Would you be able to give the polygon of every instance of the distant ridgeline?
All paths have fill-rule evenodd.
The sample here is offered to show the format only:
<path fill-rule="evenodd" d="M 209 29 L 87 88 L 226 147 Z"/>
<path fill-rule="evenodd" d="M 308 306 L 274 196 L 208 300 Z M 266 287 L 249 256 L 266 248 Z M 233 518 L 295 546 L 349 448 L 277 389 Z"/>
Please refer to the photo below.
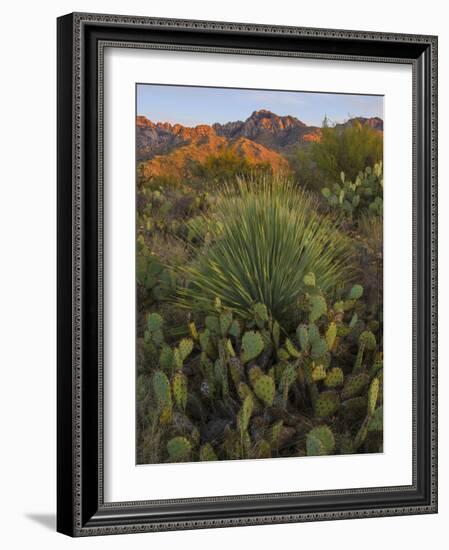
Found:
<path fill-rule="evenodd" d="M 279 116 L 267 110 L 254 111 L 245 121 L 229 122 L 225 124 L 201 125 L 194 127 L 186 127 L 180 124 L 154 123 L 143 115 L 137 116 L 136 150 L 139 173 L 139 177 L 149 180 L 162 177 L 183 178 L 201 174 L 211 170 L 241 165 L 250 168 L 268 168 L 274 172 L 289 172 L 288 155 L 298 148 L 306 148 L 315 142 L 320 142 L 323 130 L 319 127 L 309 126 L 293 116 Z M 377 131 L 383 132 L 383 120 L 377 117 L 370 118 L 358 117 L 336 125 L 331 129 L 337 132 L 348 126 L 356 124 L 367 125 Z"/>

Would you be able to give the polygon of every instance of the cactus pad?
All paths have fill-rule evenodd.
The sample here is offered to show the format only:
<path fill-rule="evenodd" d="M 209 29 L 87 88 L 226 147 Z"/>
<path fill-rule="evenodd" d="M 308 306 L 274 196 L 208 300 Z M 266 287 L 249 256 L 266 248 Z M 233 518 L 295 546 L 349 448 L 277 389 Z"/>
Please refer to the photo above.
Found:
<path fill-rule="evenodd" d="M 181 461 L 186 459 L 189 457 L 192 447 L 190 442 L 187 438 L 180 436 L 175 437 L 168 441 L 167 446 L 167 450 L 170 457 L 173 461 Z"/>
<path fill-rule="evenodd" d="M 353 375 L 349 376 L 346 380 L 342 391 L 341 396 L 343 400 L 356 396 L 368 385 L 369 381 L 369 375 L 363 372 Z"/>
<path fill-rule="evenodd" d="M 243 348 L 242 361 L 245 363 L 254 359 L 263 351 L 264 346 L 262 337 L 259 332 L 252 331 L 248 331 L 243 335 L 242 342 L 242 350 Z"/>
<path fill-rule="evenodd" d="M 328 372 L 324 381 L 325 386 L 329 388 L 334 388 L 343 385 L 344 379 L 344 374 L 342 370 L 338 367 L 334 367 Z"/>
<path fill-rule="evenodd" d="M 324 425 L 313 428 L 307 435 L 306 444 L 307 456 L 322 456 L 332 454 L 335 449 L 335 439 L 331 430 L 328 426 Z"/>
<path fill-rule="evenodd" d="M 150 332 L 153 333 L 156 331 L 161 329 L 163 325 L 163 321 L 162 317 L 158 314 L 156 313 L 152 313 L 148 315 L 147 320 L 147 327 Z"/>
<path fill-rule="evenodd" d="M 217 456 L 211 444 L 209 443 L 205 443 L 200 449 L 200 454 L 199 452 L 200 460 L 201 461 L 213 461 L 218 460 Z"/>
<path fill-rule="evenodd" d="M 307 329 L 306 325 L 299 325 L 296 332 L 299 343 L 301 348 L 304 353 L 308 353 L 309 351 L 309 332 Z"/>
<path fill-rule="evenodd" d="M 311 357 L 314 359 L 318 359 L 320 358 L 327 353 L 328 350 L 326 342 L 323 338 L 318 338 L 320 339 L 315 340 L 312 342 L 311 353 Z"/>
<path fill-rule="evenodd" d="M 262 375 L 255 381 L 254 388 L 255 393 L 258 398 L 267 406 L 272 406 L 275 394 L 275 384 L 272 378 L 266 375 Z"/>
<path fill-rule="evenodd" d="M 370 331 L 365 331 L 360 334 L 359 339 L 359 344 L 365 346 L 367 350 L 373 351 L 376 347 L 376 339 L 374 334 Z"/>
<path fill-rule="evenodd" d="M 357 284 L 352 287 L 348 297 L 351 300 L 357 300 L 361 298 L 364 290 L 362 285 Z"/>
<path fill-rule="evenodd" d="M 268 315 L 268 311 L 266 305 L 261 303 L 256 303 L 253 309 L 254 313 L 254 317 L 257 325 L 260 329 L 264 328 L 266 321 L 267 323 L 269 318 Z"/>
<path fill-rule="evenodd" d="M 159 363 L 160 367 L 164 370 L 169 371 L 172 369 L 174 363 L 173 352 L 173 351 L 170 346 L 166 345 L 163 345 L 161 351 L 159 358 Z"/>
<path fill-rule="evenodd" d="M 154 373 L 152 381 L 153 387 L 154 392 L 158 403 L 159 410 L 161 410 L 166 406 L 171 405 L 171 396 L 170 383 L 167 377 L 164 372 L 158 370 Z"/>
<path fill-rule="evenodd" d="M 313 272 L 309 272 L 303 277 L 303 281 L 306 286 L 314 287 L 316 283 L 315 276 Z"/>
<path fill-rule="evenodd" d="M 323 380 L 326 378 L 326 371 L 323 365 L 317 365 L 312 369 L 311 378 L 312 376 L 312 381 L 315 382 Z"/>
<path fill-rule="evenodd" d="M 183 361 L 189 356 L 193 349 L 193 342 L 192 340 L 187 338 L 183 338 L 180 342 L 178 347 L 182 361 Z"/>
<path fill-rule="evenodd" d="M 301 354 L 297 349 L 293 343 L 288 337 L 285 342 L 285 347 L 290 356 L 294 357 L 295 358 L 300 358 Z"/>
<path fill-rule="evenodd" d="M 331 416 L 337 412 L 340 406 L 340 398 L 338 393 L 333 391 L 326 391 L 320 393 L 315 403 L 314 407 L 316 415 L 321 418 Z"/>
<path fill-rule="evenodd" d="M 379 391 L 379 378 L 374 378 L 371 383 L 368 392 L 368 400 L 367 415 L 372 416 L 376 408 Z"/>
<path fill-rule="evenodd" d="M 232 313 L 229 311 L 225 311 L 220 314 L 220 319 L 219 317 L 221 335 L 226 336 L 231 326 L 233 319 Z"/>
<path fill-rule="evenodd" d="M 182 372 L 178 371 L 174 376 L 172 382 L 172 390 L 176 405 L 183 411 L 185 411 L 187 403 L 187 378 Z"/>
<path fill-rule="evenodd" d="M 372 416 L 368 426 L 368 430 L 374 432 L 379 432 L 383 430 L 383 407 L 381 406 L 375 410 L 373 415 Z"/>
<path fill-rule="evenodd" d="M 333 347 L 336 339 L 337 333 L 337 327 L 335 322 L 331 322 L 333 323 L 330 323 L 326 332 L 325 338 L 328 349 L 331 350 Z"/>
<path fill-rule="evenodd" d="M 309 300 L 311 309 L 309 316 L 310 323 L 313 323 L 319 319 L 323 315 L 327 313 L 327 305 L 325 300 L 322 295 L 316 294 L 311 295 Z"/>

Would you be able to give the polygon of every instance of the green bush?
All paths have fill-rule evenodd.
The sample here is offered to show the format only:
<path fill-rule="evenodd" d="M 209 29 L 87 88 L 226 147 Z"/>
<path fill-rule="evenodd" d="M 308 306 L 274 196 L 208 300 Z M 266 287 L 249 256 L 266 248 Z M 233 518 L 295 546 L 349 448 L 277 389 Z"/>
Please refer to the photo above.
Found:
<path fill-rule="evenodd" d="M 372 166 L 382 160 L 383 152 L 383 134 L 367 125 L 356 122 L 342 129 L 334 128 L 323 128 L 321 141 L 314 144 L 312 151 L 312 157 L 326 181 L 337 181 L 340 177 L 341 172 L 344 172 L 347 178 L 352 181 L 356 178 L 359 173 L 364 170 L 366 166 Z"/>
<path fill-rule="evenodd" d="M 326 292 L 347 282 L 351 276 L 350 262 L 351 246 L 349 241 L 329 219 L 317 213 L 317 202 L 302 191 L 289 180 L 281 176 L 238 179 L 238 186 L 226 186 L 218 198 L 214 219 L 222 222 L 213 242 L 199 251 L 196 260 L 181 269 L 189 284 L 179 292 L 179 304 L 189 309 L 206 311 L 212 308 L 216 298 L 242 318 L 250 319 L 255 302 L 264 304 L 272 316 L 280 321 L 288 317 L 289 311 L 294 308 L 304 286 L 303 279 L 308 272 L 314 271 L 317 284 Z"/>

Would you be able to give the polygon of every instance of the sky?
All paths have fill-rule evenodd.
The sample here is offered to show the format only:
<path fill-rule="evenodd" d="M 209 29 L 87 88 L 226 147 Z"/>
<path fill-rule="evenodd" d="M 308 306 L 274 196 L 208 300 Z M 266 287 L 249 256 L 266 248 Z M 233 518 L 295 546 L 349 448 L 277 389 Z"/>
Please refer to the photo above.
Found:
<path fill-rule="evenodd" d="M 154 122 L 164 122 L 177 123 L 187 126 L 195 126 L 201 124 L 225 123 L 230 121 L 245 120 L 254 110 L 267 109 L 278 115 L 292 115 L 309 125 L 321 126 L 325 115 L 334 123 L 343 122 L 349 118 L 358 116 L 383 118 L 383 97 L 372 95 L 357 95 L 292 91 L 261 90 L 183 86 L 175 86 L 144 84 L 137 84 L 137 115 L 144 115 Z"/>

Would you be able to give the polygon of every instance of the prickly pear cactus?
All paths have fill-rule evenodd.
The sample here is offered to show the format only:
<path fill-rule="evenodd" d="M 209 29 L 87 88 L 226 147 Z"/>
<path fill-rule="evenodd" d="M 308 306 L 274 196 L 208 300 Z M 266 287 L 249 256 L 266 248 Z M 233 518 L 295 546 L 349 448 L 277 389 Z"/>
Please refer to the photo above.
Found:
<path fill-rule="evenodd" d="M 153 376 L 153 382 L 152 380 L 153 388 L 158 404 L 158 408 L 161 410 L 166 406 L 170 404 L 171 406 L 171 396 L 170 383 L 165 373 L 161 371 L 156 371 Z"/>
<path fill-rule="evenodd" d="M 324 380 L 324 385 L 329 388 L 335 388 L 339 386 L 343 385 L 344 379 L 344 374 L 341 368 L 335 367 L 328 371 Z"/>
<path fill-rule="evenodd" d="M 317 382 L 325 379 L 327 375 L 326 374 L 326 370 L 324 366 L 322 365 L 318 365 L 312 368 L 311 377 L 313 382 Z"/>
<path fill-rule="evenodd" d="M 290 356 L 295 358 L 299 358 L 301 357 L 301 353 L 299 351 L 288 337 L 285 342 L 285 346 L 286 350 Z"/>
<path fill-rule="evenodd" d="M 366 372 L 361 372 L 361 373 L 350 375 L 346 380 L 340 397 L 344 400 L 357 396 L 359 394 L 365 389 L 369 382 L 369 376 Z"/>
<path fill-rule="evenodd" d="M 179 371 L 174 374 L 172 385 L 172 390 L 176 405 L 183 411 L 185 411 L 187 403 L 187 378 L 183 372 Z"/>
<path fill-rule="evenodd" d="M 174 461 L 182 461 L 188 459 L 192 450 L 192 446 L 189 440 L 185 437 L 181 436 L 177 436 L 168 441 L 167 446 L 167 450 L 171 460 Z"/>
<path fill-rule="evenodd" d="M 200 457 L 200 461 L 214 461 L 218 459 L 216 454 L 211 444 L 207 443 L 201 446 L 199 455 Z"/>
<path fill-rule="evenodd" d="M 193 342 L 192 340 L 187 338 L 183 338 L 180 342 L 178 347 L 179 351 L 182 361 L 185 361 L 192 351 L 193 349 Z"/>
<path fill-rule="evenodd" d="M 368 404 L 367 415 L 372 416 L 376 408 L 379 391 L 379 382 L 378 378 L 374 378 L 372 381 L 368 391 Z"/>
<path fill-rule="evenodd" d="M 262 337 L 259 332 L 252 331 L 248 331 L 243 335 L 242 340 L 242 362 L 246 363 L 258 357 L 263 350 L 264 346 Z"/>
<path fill-rule="evenodd" d="M 332 454 L 335 449 L 335 438 L 330 428 L 325 425 L 314 427 L 307 435 L 306 444 L 307 456 L 323 456 Z"/>
<path fill-rule="evenodd" d="M 317 417 L 322 418 L 334 415 L 338 410 L 340 406 L 340 397 L 338 393 L 334 391 L 325 391 L 320 393 L 318 398 L 315 402 L 314 409 Z"/>
<path fill-rule="evenodd" d="M 331 322 L 328 327 L 325 336 L 326 343 L 329 350 L 332 350 L 333 347 L 337 336 L 337 326 L 335 322 Z"/>
<path fill-rule="evenodd" d="M 261 375 L 255 382 L 254 387 L 254 391 L 257 397 L 267 406 L 272 406 L 274 400 L 275 394 L 275 384 L 272 377 L 265 375 Z"/>
<path fill-rule="evenodd" d="M 313 323 L 319 319 L 323 315 L 327 314 L 327 305 L 325 299 L 321 295 L 317 294 L 312 294 L 309 299 L 311 310 L 309 316 L 309 323 Z"/>
<path fill-rule="evenodd" d="M 380 406 L 374 412 L 368 426 L 368 430 L 371 432 L 381 432 L 383 429 L 383 408 L 384 407 Z"/>

